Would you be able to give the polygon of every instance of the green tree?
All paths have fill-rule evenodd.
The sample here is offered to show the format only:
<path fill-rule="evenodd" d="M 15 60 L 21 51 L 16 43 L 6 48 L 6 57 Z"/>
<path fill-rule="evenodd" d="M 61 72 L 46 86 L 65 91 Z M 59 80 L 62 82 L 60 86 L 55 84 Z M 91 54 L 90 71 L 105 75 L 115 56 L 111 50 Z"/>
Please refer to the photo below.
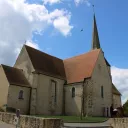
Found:
<path fill-rule="evenodd" d="M 124 103 L 123 107 L 124 111 L 124 115 L 128 116 L 128 100 Z"/>

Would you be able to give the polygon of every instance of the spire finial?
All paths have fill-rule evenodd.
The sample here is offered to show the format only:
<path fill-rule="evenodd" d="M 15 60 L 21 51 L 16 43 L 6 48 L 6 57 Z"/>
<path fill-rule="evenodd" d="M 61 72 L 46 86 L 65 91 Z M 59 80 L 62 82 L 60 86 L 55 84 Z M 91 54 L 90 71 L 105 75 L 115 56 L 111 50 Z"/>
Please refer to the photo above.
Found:
<path fill-rule="evenodd" d="M 90 4 L 92 5 L 93 13 L 94 14 L 95 14 L 94 5 L 95 4 Z"/>
<path fill-rule="evenodd" d="M 94 12 L 93 21 L 93 33 L 92 46 L 92 50 L 95 49 L 99 49 L 100 47 L 100 43 L 99 39 L 97 26 L 96 21 L 96 19 L 94 9 L 94 5 L 92 5 L 93 7 L 93 14 Z"/>

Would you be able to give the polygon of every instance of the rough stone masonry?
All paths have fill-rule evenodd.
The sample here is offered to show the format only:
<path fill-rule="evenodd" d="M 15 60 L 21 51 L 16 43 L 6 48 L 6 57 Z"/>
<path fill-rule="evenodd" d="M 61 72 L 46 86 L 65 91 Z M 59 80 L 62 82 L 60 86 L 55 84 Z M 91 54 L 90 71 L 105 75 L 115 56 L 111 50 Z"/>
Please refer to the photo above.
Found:
<path fill-rule="evenodd" d="M 63 126 L 63 121 L 61 119 L 53 118 L 55 119 L 51 118 L 41 118 L 32 116 L 28 116 L 22 115 L 21 114 L 19 122 L 20 128 L 61 128 L 62 124 Z M 15 125 L 15 124 L 14 120 L 16 116 L 15 114 L 0 112 L 0 120 L 9 124 L 11 124 Z"/>

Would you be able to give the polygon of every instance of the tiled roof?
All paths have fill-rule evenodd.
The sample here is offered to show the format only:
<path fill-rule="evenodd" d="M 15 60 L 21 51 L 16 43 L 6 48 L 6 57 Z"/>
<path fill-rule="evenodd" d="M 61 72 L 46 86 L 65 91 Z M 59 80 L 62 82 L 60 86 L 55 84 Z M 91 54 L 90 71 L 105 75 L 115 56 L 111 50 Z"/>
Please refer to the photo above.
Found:
<path fill-rule="evenodd" d="M 64 67 L 63 60 L 60 59 L 52 56 L 40 51 L 25 45 L 25 47 L 27 51 L 29 56 L 34 68 L 37 71 L 35 72 L 43 73 L 47 75 L 49 75 L 64 79 L 66 79 Z"/>
<path fill-rule="evenodd" d="M 93 50 L 87 53 L 77 56 L 64 60 L 64 64 L 66 75 L 67 80 L 67 84 L 70 83 L 80 82 L 84 80 L 84 78 L 88 78 L 91 77 L 93 70 L 99 54 L 100 53 L 100 49 L 95 49 L 97 50 Z"/>
<path fill-rule="evenodd" d="M 2 66 L 8 81 L 10 84 L 19 85 L 23 86 L 30 87 L 30 85 L 23 73 L 23 71 L 19 69 L 8 66 L 2 64 L 1 66 Z"/>
<path fill-rule="evenodd" d="M 121 94 L 115 86 L 116 85 L 112 84 L 112 88 L 113 94 L 120 95 L 121 95 Z"/>
<path fill-rule="evenodd" d="M 102 49 L 98 49 L 92 50 L 90 52 L 77 56 L 73 57 L 68 59 L 62 60 L 53 56 L 52 56 L 40 51 L 26 45 L 25 46 L 25 47 L 27 51 L 34 68 L 36 72 L 41 73 L 55 77 L 65 79 L 63 80 L 67 80 L 67 84 L 71 83 L 80 82 L 84 80 L 84 78 L 88 78 L 91 77 L 92 73 L 93 70 L 99 54 L 101 50 Z M 108 61 L 105 58 L 106 62 Z"/>

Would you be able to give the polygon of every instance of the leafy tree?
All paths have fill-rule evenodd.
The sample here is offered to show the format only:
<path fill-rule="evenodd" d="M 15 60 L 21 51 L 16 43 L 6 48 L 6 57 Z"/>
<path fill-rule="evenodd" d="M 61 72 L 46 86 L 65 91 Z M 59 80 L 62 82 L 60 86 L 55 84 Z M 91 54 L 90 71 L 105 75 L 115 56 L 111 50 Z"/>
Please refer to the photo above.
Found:
<path fill-rule="evenodd" d="M 126 116 L 128 116 L 128 99 L 124 105 L 123 104 L 124 114 Z"/>

